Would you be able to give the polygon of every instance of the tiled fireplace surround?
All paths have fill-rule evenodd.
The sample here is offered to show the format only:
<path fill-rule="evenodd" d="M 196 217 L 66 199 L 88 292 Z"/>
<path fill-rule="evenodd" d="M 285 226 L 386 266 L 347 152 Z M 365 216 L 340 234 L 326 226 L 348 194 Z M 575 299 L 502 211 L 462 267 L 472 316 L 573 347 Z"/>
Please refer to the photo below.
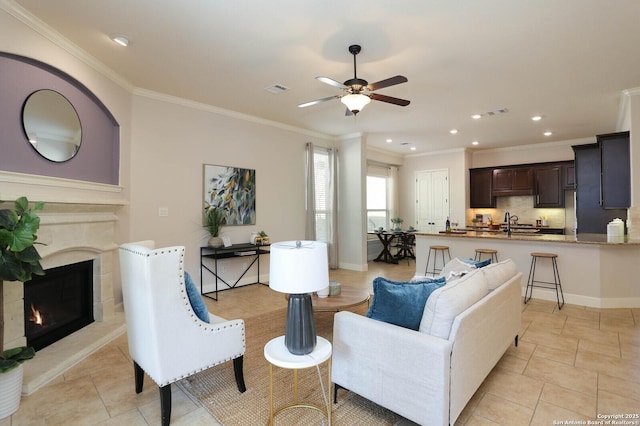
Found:
<path fill-rule="evenodd" d="M 116 310 L 113 291 L 114 277 L 114 256 L 117 256 L 117 245 L 115 241 L 115 224 L 118 219 L 116 212 L 122 205 L 98 203 L 56 203 L 46 202 L 45 210 L 39 213 L 41 224 L 38 234 L 38 241 L 47 244 L 37 246 L 39 252 L 43 258 L 41 262 L 45 270 L 51 268 L 93 259 L 93 299 L 94 323 L 37 352 L 36 357 L 25 364 L 23 395 L 32 393 L 124 331 L 125 325 L 123 313 Z M 23 306 L 24 291 L 22 282 L 4 282 L 5 320 L 5 348 L 26 345 Z"/>

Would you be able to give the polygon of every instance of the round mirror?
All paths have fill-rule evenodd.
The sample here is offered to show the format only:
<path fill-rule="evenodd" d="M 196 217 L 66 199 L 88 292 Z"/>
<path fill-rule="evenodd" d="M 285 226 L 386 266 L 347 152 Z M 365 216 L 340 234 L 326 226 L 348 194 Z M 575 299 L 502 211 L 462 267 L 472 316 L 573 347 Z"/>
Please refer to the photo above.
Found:
<path fill-rule="evenodd" d="M 23 106 L 22 116 L 23 128 L 29 143 L 42 157 L 54 162 L 62 162 L 67 161 L 74 157 L 78 151 L 81 143 L 82 135 L 81 124 L 77 112 L 67 98 L 53 90 L 44 89 L 32 93 L 26 100 Z"/>

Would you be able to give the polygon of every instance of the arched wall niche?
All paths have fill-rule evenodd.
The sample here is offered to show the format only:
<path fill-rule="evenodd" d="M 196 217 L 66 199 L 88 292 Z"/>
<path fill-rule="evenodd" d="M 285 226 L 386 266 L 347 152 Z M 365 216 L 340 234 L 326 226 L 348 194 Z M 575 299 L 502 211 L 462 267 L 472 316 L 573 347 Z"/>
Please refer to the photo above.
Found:
<path fill-rule="evenodd" d="M 0 52 L 0 117 L 0 170 L 12 172 L 55 177 L 114 185 L 119 185 L 120 129 L 118 123 L 103 103 L 84 85 L 66 73 L 45 63 L 26 57 L 4 52 Z M 22 112 L 25 101 L 32 93 L 45 89 L 55 91 L 67 98 L 77 112 L 82 128 L 82 145 L 69 161 L 59 162 L 48 160 L 37 152 L 30 143 L 23 129 Z"/>

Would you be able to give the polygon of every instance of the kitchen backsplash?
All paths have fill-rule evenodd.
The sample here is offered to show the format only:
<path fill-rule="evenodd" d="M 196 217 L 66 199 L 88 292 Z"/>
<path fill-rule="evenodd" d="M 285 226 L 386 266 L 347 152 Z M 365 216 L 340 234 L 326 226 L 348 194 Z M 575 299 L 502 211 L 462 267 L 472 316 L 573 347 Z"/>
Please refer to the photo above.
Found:
<path fill-rule="evenodd" d="M 575 221 L 574 216 L 574 206 L 573 191 L 567 191 L 565 194 L 565 208 L 551 208 L 547 209 L 537 208 L 533 208 L 533 196 L 520 196 L 498 197 L 496 209 L 467 209 L 466 225 L 470 225 L 473 217 L 477 214 L 491 214 L 492 220 L 502 223 L 504 220 L 505 212 L 510 212 L 511 216 L 518 216 L 518 223 L 535 225 L 537 219 L 546 218 L 548 222 L 548 226 L 552 228 L 565 228 L 565 233 L 573 230 Z"/>

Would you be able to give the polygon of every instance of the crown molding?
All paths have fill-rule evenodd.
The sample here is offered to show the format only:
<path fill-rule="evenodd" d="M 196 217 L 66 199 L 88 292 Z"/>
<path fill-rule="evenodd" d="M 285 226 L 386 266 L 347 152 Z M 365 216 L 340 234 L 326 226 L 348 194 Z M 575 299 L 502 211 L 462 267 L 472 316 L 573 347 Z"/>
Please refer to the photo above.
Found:
<path fill-rule="evenodd" d="M 640 86 L 635 88 L 623 90 L 620 102 L 620 106 L 616 126 L 617 131 L 628 130 L 628 118 L 631 113 L 630 108 L 630 97 L 640 95 Z"/>
<path fill-rule="evenodd" d="M 168 103 L 198 110 L 217 114 L 240 120 L 251 122 L 285 130 L 324 140 L 335 141 L 336 138 L 325 134 L 301 128 L 296 127 L 246 114 L 203 103 L 190 100 L 145 89 L 135 88 L 132 93 L 137 96 L 143 97 Z"/>
<path fill-rule="evenodd" d="M 133 92 L 134 86 L 129 81 L 125 79 L 103 63 L 75 44 L 41 20 L 16 3 L 12 0 L 0 0 L 0 8 L 12 16 L 49 41 L 58 46 L 93 69 L 129 92 Z"/>

